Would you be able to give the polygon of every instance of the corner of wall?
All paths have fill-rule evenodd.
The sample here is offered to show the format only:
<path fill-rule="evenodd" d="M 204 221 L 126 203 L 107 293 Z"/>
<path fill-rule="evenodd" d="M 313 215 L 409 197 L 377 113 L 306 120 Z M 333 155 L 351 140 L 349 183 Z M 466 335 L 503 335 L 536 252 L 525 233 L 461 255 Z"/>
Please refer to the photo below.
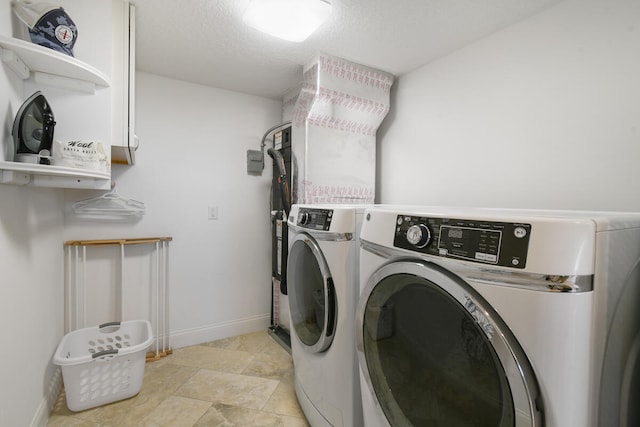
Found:
<path fill-rule="evenodd" d="M 61 390 L 63 381 L 61 369 L 56 366 L 53 374 L 48 383 L 41 401 L 31 422 L 30 427 L 47 427 L 49 416 L 54 408 Z"/>

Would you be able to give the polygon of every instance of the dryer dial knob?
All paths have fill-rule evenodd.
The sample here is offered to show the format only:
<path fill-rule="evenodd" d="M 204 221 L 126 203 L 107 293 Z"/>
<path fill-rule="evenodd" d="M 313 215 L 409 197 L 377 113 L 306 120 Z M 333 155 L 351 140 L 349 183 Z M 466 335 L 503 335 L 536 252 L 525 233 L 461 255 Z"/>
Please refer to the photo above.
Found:
<path fill-rule="evenodd" d="M 418 248 L 423 248 L 428 245 L 431 240 L 431 234 L 429 228 L 424 224 L 419 224 L 417 225 L 413 225 L 409 227 L 406 233 L 406 237 L 408 242 Z"/>
<path fill-rule="evenodd" d="M 298 224 L 301 225 L 305 225 L 309 224 L 311 217 L 309 213 L 307 212 L 301 212 L 298 219 Z"/>

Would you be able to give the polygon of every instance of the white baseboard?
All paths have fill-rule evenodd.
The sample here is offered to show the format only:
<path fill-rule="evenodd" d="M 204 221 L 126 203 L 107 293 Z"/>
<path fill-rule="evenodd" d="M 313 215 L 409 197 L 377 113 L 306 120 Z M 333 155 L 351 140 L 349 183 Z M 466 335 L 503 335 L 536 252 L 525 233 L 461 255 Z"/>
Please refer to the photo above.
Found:
<path fill-rule="evenodd" d="M 46 390 L 38 408 L 32 419 L 30 426 L 33 427 L 47 427 L 49 416 L 53 409 L 58 398 L 63 382 L 61 368 L 56 367 L 49 382 L 47 390 Z"/>
<path fill-rule="evenodd" d="M 171 347 L 175 349 L 188 346 L 200 344 L 234 336 L 268 329 L 271 321 L 270 314 L 265 314 L 237 320 L 201 327 L 171 332 Z"/>

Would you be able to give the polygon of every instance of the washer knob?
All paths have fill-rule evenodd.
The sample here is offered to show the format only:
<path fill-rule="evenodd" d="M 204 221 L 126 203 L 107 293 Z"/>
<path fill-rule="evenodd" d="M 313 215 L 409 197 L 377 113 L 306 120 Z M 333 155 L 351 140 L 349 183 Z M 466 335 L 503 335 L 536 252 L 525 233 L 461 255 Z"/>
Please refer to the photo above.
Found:
<path fill-rule="evenodd" d="M 407 230 L 406 235 L 407 241 L 418 248 L 423 248 L 428 245 L 431 240 L 431 232 L 425 224 L 419 224 L 417 225 L 413 225 Z"/>
<path fill-rule="evenodd" d="M 299 214 L 298 223 L 300 225 L 305 225 L 309 223 L 311 218 L 310 214 L 307 212 L 303 212 Z"/>

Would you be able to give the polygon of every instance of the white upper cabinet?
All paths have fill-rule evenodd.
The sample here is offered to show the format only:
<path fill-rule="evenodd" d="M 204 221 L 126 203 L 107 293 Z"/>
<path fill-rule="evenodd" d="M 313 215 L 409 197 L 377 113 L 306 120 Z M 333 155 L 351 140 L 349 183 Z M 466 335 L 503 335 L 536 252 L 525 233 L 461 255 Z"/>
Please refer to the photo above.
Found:
<path fill-rule="evenodd" d="M 113 54 L 113 105 L 111 155 L 112 163 L 126 164 L 133 165 L 135 161 L 135 153 L 138 147 L 138 139 L 135 133 L 135 6 L 127 2 L 115 0 L 113 18 L 114 37 Z"/>

